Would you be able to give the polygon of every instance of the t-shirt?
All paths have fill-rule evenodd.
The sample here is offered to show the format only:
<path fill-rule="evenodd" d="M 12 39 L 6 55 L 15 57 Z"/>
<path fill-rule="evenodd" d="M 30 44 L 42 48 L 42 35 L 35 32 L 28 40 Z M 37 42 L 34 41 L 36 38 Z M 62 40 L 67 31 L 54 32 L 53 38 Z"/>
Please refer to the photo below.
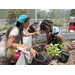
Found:
<path fill-rule="evenodd" d="M 61 30 L 57 27 L 53 26 L 53 29 L 51 33 L 54 37 L 54 39 L 56 39 L 56 35 L 59 34 L 62 36 L 62 34 Z"/>
<path fill-rule="evenodd" d="M 0 54 L 4 52 L 7 48 L 7 39 L 5 34 L 1 42 L 0 43 Z M 10 37 L 12 35 L 17 36 L 19 32 L 19 29 L 16 27 L 12 28 L 12 29 L 9 34 Z M 26 34 L 23 30 L 23 34 L 25 35 Z M 12 51 L 12 53 L 13 53 L 13 52 Z"/>
<path fill-rule="evenodd" d="M 30 32 L 34 33 L 32 32 L 35 32 L 34 28 L 32 27 L 36 25 L 33 24 L 29 26 L 30 30 L 29 28 Z"/>

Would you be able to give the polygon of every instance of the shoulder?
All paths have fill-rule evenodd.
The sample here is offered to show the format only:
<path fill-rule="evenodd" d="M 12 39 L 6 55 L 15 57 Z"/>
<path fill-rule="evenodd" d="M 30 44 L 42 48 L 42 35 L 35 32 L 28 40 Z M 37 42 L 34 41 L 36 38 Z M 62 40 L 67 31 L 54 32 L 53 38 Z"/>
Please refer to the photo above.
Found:
<path fill-rule="evenodd" d="M 10 32 L 9 36 L 12 35 L 16 35 L 14 36 L 18 35 L 19 31 L 19 30 L 15 25 L 15 28 L 14 26 Z"/>
<path fill-rule="evenodd" d="M 58 27 L 53 26 L 53 30 L 56 31 L 60 30 L 59 29 Z"/>

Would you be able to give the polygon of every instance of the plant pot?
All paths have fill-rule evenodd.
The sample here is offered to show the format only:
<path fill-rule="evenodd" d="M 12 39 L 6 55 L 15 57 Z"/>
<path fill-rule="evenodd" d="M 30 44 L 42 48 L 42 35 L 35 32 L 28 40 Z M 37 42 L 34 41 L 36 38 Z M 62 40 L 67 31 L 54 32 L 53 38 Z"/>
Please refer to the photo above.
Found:
<path fill-rule="evenodd" d="M 67 62 L 70 55 L 70 53 L 66 51 L 62 51 L 61 56 L 60 58 L 63 63 Z"/>
<path fill-rule="evenodd" d="M 38 57 L 36 54 L 35 59 L 33 56 L 32 64 L 30 65 L 40 65 L 45 61 L 45 57 L 40 53 L 38 53 Z"/>

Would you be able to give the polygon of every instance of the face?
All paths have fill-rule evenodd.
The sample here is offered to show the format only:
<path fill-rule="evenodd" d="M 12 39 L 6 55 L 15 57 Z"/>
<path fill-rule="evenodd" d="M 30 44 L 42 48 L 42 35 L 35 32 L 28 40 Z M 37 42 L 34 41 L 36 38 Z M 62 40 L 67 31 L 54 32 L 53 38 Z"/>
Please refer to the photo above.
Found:
<path fill-rule="evenodd" d="M 44 31 L 45 33 L 49 33 L 50 29 L 45 29 Z"/>
<path fill-rule="evenodd" d="M 30 24 L 30 20 L 27 20 L 29 21 L 25 23 L 23 20 L 23 26 L 26 30 Z"/>
<path fill-rule="evenodd" d="M 48 28 L 50 29 L 46 29 L 44 30 L 46 34 L 47 33 L 52 32 L 52 28 Z"/>

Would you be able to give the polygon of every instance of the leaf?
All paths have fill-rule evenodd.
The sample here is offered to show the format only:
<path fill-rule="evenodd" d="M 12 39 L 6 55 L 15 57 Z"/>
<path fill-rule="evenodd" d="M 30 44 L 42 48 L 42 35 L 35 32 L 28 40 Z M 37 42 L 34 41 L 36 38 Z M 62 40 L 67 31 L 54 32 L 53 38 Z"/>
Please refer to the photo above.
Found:
<path fill-rule="evenodd" d="M 51 44 L 48 48 L 46 48 L 48 54 L 49 54 L 55 57 L 55 58 L 62 52 L 58 50 L 60 50 L 58 47 L 59 44 L 53 44 L 55 45 Z"/>

